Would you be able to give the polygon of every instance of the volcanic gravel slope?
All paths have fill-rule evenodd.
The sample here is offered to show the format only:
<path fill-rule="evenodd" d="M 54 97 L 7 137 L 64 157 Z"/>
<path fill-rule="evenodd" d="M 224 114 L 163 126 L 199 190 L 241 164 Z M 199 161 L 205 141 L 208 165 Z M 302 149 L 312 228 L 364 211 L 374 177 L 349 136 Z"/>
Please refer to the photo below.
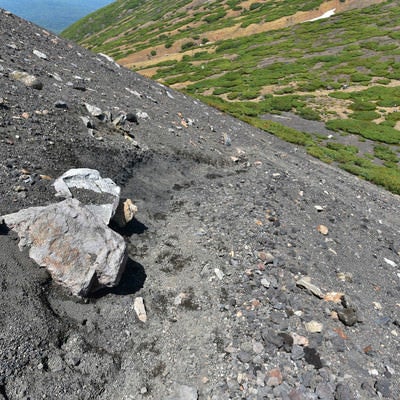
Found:
<path fill-rule="evenodd" d="M 0 224 L 0 399 L 155 399 L 216 399 L 399 399 L 400 271 L 399 198 L 341 171 L 311 159 L 301 150 L 176 92 L 122 68 L 100 55 L 92 54 L 2 10 L 0 18 L 0 216 L 30 206 L 55 202 L 52 180 L 73 166 L 95 168 L 121 185 L 124 196 L 132 198 L 139 208 L 137 218 L 122 232 L 128 244 L 130 258 L 120 286 L 84 300 L 72 296 L 51 281 L 47 273 L 18 250 L 16 237 Z M 81 117 L 89 116 L 85 103 L 101 108 L 105 114 L 135 113 L 139 123 L 128 122 L 121 128 L 92 117 L 93 131 Z M 40 91 L 11 78 L 15 70 L 35 75 L 44 86 Z M 145 324 L 138 319 L 133 308 L 135 297 L 143 297 L 148 318 Z M 303 280 L 309 276 L 313 287 Z"/>

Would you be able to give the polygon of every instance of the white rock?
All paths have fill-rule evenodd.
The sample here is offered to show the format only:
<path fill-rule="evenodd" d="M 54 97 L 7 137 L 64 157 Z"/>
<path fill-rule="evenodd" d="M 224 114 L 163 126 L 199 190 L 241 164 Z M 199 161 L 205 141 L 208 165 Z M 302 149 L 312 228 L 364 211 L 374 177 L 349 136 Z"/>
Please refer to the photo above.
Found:
<path fill-rule="evenodd" d="M 93 116 L 97 117 L 103 114 L 102 110 L 98 107 L 87 103 L 84 103 L 86 110 Z"/>
<path fill-rule="evenodd" d="M 271 282 L 264 278 L 262 279 L 261 280 L 261 285 L 265 287 L 265 288 L 269 288 L 271 284 Z"/>
<path fill-rule="evenodd" d="M 384 257 L 384 261 L 389 265 L 393 267 L 397 267 L 397 264 L 393 261 L 389 259 L 385 258 Z"/>
<path fill-rule="evenodd" d="M 120 68 L 121 66 L 115 62 L 113 58 L 103 53 L 98 53 L 98 55 L 104 58 L 115 65 L 116 67 Z"/>
<path fill-rule="evenodd" d="M 369 375 L 372 376 L 379 376 L 379 373 L 377 369 L 371 369 L 369 370 L 368 371 Z"/>
<path fill-rule="evenodd" d="M 102 178 L 97 170 L 84 168 L 78 169 L 71 169 L 66 172 L 60 177 L 56 179 L 53 185 L 56 191 L 56 196 L 67 198 L 77 197 L 81 202 L 85 204 L 85 196 L 89 193 L 77 193 L 75 189 L 83 189 L 90 192 L 96 193 L 100 195 L 97 200 L 92 198 L 88 201 L 87 208 L 102 218 L 103 222 L 107 225 L 117 209 L 120 198 L 120 187 L 115 184 L 110 178 Z M 108 194 L 106 199 L 102 198 L 102 194 Z"/>
<path fill-rule="evenodd" d="M 46 54 L 38 50 L 34 49 L 33 52 L 33 54 L 42 59 L 47 60 L 48 58 Z"/>
<path fill-rule="evenodd" d="M 218 279 L 222 280 L 224 278 L 224 274 L 220 269 L 216 268 L 215 267 L 214 271 L 216 275 L 218 278 Z"/>
<path fill-rule="evenodd" d="M 315 285 L 311 283 L 310 278 L 306 277 L 302 277 L 304 278 L 299 279 L 296 283 L 297 286 L 302 287 L 308 290 L 309 292 L 322 299 L 324 296 L 323 292 Z"/>
<path fill-rule="evenodd" d="M 6 215 L 2 217 L 8 227 L 18 233 L 20 240 L 19 249 L 29 248 L 29 256 L 39 265 L 47 268 L 53 279 L 58 283 L 68 288 L 73 295 L 86 296 L 91 291 L 104 287 L 117 286 L 125 266 L 126 259 L 126 246 L 124 240 L 120 235 L 113 231 L 97 216 L 76 199 L 68 199 L 61 202 L 44 207 L 34 207 L 22 210 L 16 213 Z"/>
<path fill-rule="evenodd" d="M 141 111 L 142 110 L 137 110 L 136 113 L 137 118 L 144 119 L 148 119 L 150 118 L 147 112 Z"/>
<path fill-rule="evenodd" d="M 147 315 L 146 310 L 144 304 L 143 298 L 141 297 L 136 297 L 134 301 L 134 307 L 135 313 L 136 313 L 139 320 L 145 323 L 146 321 L 147 323 Z"/>
<path fill-rule="evenodd" d="M 323 324 L 313 320 L 305 324 L 305 326 L 308 332 L 313 333 L 317 333 L 321 332 L 323 328 Z"/>
<path fill-rule="evenodd" d="M 142 96 L 140 93 L 135 90 L 133 90 L 129 88 L 125 88 L 128 92 L 134 95 L 139 98 L 143 97 Z"/>

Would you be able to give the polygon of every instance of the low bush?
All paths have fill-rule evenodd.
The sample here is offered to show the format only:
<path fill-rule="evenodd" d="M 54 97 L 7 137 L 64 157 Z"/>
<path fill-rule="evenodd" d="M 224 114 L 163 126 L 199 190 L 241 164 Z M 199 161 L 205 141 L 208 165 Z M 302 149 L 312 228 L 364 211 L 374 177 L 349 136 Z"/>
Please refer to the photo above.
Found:
<path fill-rule="evenodd" d="M 374 156 L 384 161 L 388 161 L 394 163 L 398 163 L 399 159 L 397 155 L 389 146 L 383 145 L 378 145 L 374 146 Z"/>
<path fill-rule="evenodd" d="M 349 108 L 354 111 L 371 111 L 376 109 L 376 105 L 372 103 L 366 101 L 362 101 L 356 100 L 351 104 Z"/>
<path fill-rule="evenodd" d="M 333 130 L 338 131 L 343 131 L 349 133 L 356 134 L 368 139 L 389 144 L 400 144 L 400 132 L 390 127 L 386 126 L 378 125 L 374 123 L 367 121 L 363 121 L 351 119 L 344 120 L 340 119 L 332 120 L 326 122 L 326 127 Z"/>
<path fill-rule="evenodd" d="M 354 112 L 349 116 L 353 119 L 370 121 L 374 120 L 380 117 L 380 114 L 374 111 L 357 111 L 355 112 Z"/>
<path fill-rule="evenodd" d="M 183 51 L 185 51 L 192 48 L 196 46 L 196 43 L 192 41 L 188 41 L 190 42 L 186 42 L 182 44 L 181 49 Z"/>
<path fill-rule="evenodd" d="M 303 118 L 309 120 L 321 121 L 320 113 L 310 108 L 306 107 L 297 107 L 296 109 L 296 113 Z"/>

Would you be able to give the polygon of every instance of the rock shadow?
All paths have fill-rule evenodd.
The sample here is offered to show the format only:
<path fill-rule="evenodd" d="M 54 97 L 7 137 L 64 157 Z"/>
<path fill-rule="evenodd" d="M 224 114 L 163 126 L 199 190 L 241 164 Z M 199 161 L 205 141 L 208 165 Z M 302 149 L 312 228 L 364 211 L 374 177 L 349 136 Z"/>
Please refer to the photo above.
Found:
<path fill-rule="evenodd" d="M 145 224 L 144 224 L 135 218 L 133 218 L 125 227 L 121 228 L 111 222 L 110 227 L 115 231 L 125 237 L 130 237 L 135 234 L 142 234 L 149 229 L 148 228 Z"/>
<path fill-rule="evenodd" d="M 128 295 L 133 294 L 140 290 L 144 285 L 147 276 L 144 268 L 141 264 L 128 258 L 125 269 L 121 277 L 120 283 L 116 287 L 110 288 L 103 288 L 95 292 L 90 294 L 89 297 L 93 299 L 98 299 L 105 296 L 109 294 L 120 295 Z"/>
<path fill-rule="evenodd" d="M 1 220 L 0 221 L 0 235 L 9 235 L 7 234 L 11 231 L 10 230 L 6 224 Z"/>

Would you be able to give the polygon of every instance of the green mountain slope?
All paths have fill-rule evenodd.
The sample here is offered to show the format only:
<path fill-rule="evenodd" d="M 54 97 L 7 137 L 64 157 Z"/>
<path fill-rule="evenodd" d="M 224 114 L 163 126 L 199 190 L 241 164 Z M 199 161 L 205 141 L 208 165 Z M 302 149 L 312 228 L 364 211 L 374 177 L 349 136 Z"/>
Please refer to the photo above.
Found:
<path fill-rule="evenodd" d="M 305 146 L 310 154 L 327 162 L 332 162 L 349 171 L 383 186 L 396 193 L 400 193 L 400 172 L 399 168 L 400 146 L 400 7 L 397 1 L 348 0 L 312 1 L 282 0 L 278 1 L 210 1 L 198 0 L 167 3 L 159 0 L 143 1 L 120 0 L 74 24 L 62 34 L 95 51 L 107 53 L 123 64 L 175 88 L 186 92 L 290 142 Z M 300 122 L 301 128 L 293 124 L 289 127 L 275 121 L 271 114 L 294 113 L 305 119 L 320 121 L 320 126 L 311 131 Z M 313 21 L 309 20 L 328 15 L 330 17 Z"/>

